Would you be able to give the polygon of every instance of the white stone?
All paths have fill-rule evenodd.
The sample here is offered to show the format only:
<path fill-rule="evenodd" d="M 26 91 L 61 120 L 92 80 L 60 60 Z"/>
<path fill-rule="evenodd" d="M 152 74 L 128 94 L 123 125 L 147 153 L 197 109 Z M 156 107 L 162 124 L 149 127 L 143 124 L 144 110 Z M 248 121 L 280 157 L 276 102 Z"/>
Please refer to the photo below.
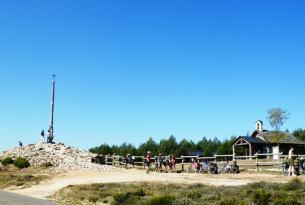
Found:
<path fill-rule="evenodd" d="M 22 147 L 16 147 L 0 153 L 0 160 L 6 157 L 10 157 L 14 158 L 21 157 L 25 158 L 30 161 L 31 166 L 36 167 L 42 166 L 48 163 L 50 163 L 57 169 L 61 171 L 77 170 L 81 169 L 85 169 L 95 171 L 112 170 L 116 168 L 108 165 L 102 165 L 91 163 L 91 158 L 97 155 L 88 152 L 90 151 L 83 150 L 65 145 L 61 143 L 57 144 L 39 143 L 37 144 L 32 144 L 26 145 Z"/>

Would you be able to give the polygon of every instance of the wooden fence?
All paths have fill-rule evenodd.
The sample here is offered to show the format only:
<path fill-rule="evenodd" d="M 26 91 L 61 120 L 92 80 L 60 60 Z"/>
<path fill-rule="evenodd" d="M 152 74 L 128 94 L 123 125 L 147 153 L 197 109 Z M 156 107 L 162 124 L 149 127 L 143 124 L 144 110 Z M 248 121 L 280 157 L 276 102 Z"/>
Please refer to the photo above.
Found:
<path fill-rule="evenodd" d="M 260 167 L 272 167 L 276 166 L 280 169 L 282 162 L 283 164 L 283 159 L 288 158 L 288 155 L 267 153 L 259 154 L 258 153 L 251 156 L 245 156 L 223 155 L 219 155 L 215 154 L 214 156 L 210 157 L 188 156 L 183 156 L 176 158 L 176 165 L 181 167 L 181 171 L 185 171 L 187 167 L 191 165 L 192 158 L 201 162 L 205 161 L 212 162 L 220 164 L 229 161 L 236 160 L 238 165 L 241 167 L 254 167 L 258 172 Z M 107 155 L 106 158 L 106 164 L 111 165 L 115 165 L 119 166 L 121 165 L 125 165 L 124 161 L 124 157 L 116 155 L 117 156 L 111 156 Z M 134 165 L 137 167 L 141 167 L 145 168 L 146 164 L 145 163 L 145 156 L 134 156 Z M 299 158 L 304 157 L 305 159 L 305 155 L 295 155 L 295 157 Z M 156 157 L 152 157 L 151 159 L 153 163 L 155 163 Z M 274 160 L 274 155 L 278 155 L 278 160 Z M 163 159 L 168 156 L 162 156 Z"/>

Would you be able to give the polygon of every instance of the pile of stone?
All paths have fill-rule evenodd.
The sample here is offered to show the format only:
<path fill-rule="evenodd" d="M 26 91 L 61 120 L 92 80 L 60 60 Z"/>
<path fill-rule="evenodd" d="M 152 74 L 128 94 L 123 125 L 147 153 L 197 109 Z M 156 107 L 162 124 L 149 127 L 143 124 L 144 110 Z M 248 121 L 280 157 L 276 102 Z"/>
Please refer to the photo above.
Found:
<path fill-rule="evenodd" d="M 32 167 L 51 166 L 56 168 L 62 171 L 85 169 L 92 171 L 105 171 L 115 169 L 112 166 L 95 164 L 91 162 L 92 157 L 95 157 L 96 155 L 84 150 L 68 146 L 61 143 L 57 144 L 39 143 L 37 144 L 31 144 L 21 147 L 17 147 L 0 153 L 0 159 L 7 157 L 15 158 L 20 157 L 26 158 L 30 163 Z"/>

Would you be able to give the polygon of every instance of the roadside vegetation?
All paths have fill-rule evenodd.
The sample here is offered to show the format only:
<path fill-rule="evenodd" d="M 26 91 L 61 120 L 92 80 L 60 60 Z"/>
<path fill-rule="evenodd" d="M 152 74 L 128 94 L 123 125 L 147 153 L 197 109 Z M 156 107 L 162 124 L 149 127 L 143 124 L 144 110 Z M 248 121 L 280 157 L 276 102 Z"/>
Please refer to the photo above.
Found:
<path fill-rule="evenodd" d="M 198 184 L 191 185 L 147 183 L 109 184 L 75 185 L 71 185 L 62 189 L 53 195 L 52 198 L 65 204 L 77 205 L 94 204 L 117 205 L 303 205 L 305 201 L 305 183 L 296 178 L 292 180 L 287 184 L 259 182 L 237 187 L 229 187 L 225 186 L 217 187 Z"/>
<path fill-rule="evenodd" d="M 22 169 L 30 167 L 30 164 L 28 160 L 24 158 L 20 157 L 17 157 L 14 161 L 11 157 L 8 157 L 4 158 L 4 159 L 0 161 L 2 165 L 2 166 L 6 166 L 13 165 L 17 168 Z"/>
<path fill-rule="evenodd" d="M 0 189 L 2 189 L 12 187 L 25 188 L 34 185 L 38 184 L 41 181 L 48 178 L 49 177 L 47 174 L 43 173 L 43 169 L 41 168 L 33 168 L 19 169 L 12 165 L 8 165 L 3 167 L 0 171 Z"/>

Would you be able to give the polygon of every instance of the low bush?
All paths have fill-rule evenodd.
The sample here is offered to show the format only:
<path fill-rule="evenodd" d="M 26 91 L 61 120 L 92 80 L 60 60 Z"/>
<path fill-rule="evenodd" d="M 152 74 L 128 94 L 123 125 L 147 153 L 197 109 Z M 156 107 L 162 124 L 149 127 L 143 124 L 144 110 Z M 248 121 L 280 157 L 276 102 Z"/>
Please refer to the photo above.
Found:
<path fill-rule="evenodd" d="M 289 198 L 283 198 L 275 200 L 272 204 L 271 202 L 271 205 L 303 205 L 295 199 L 291 197 L 287 197 Z"/>
<path fill-rule="evenodd" d="M 14 166 L 21 169 L 26 168 L 28 168 L 30 165 L 29 161 L 27 159 L 20 157 L 19 157 L 15 160 L 14 165 Z"/>
<path fill-rule="evenodd" d="M 203 193 L 199 190 L 197 191 L 193 191 L 187 192 L 187 197 L 193 199 L 197 199 L 201 198 L 202 194 Z"/>
<path fill-rule="evenodd" d="M 2 160 L 1 161 L 1 162 L 3 166 L 7 166 L 14 163 L 14 161 L 11 157 L 7 157 Z"/>
<path fill-rule="evenodd" d="M 120 193 L 116 194 L 112 197 L 114 197 L 114 200 L 113 205 L 117 205 L 121 204 L 125 201 L 127 200 L 130 195 L 130 192 L 126 192 L 124 193 Z"/>
<path fill-rule="evenodd" d="M 292 180 L 288 182 L 286 186 L 285 187 L 284 186 L 285 190 L 290 191 L 302 191 L 300 190 L 304 189 L 304 184 L 298 179 L 300 178 L 293 178 Z"/>
<path fill-rule="evenodd" d="M 133 194 L 137 196 L 141 197 L 145 196 L 145 192 L 143 188 L 138 188 Z"/>
<path fill-rule="evenodd" d="M 168 195 L 158 195 L 160 196 L 155 196 L 151 198 L 143 203 L 145 205 L 172 205 L 174 200 L 175 200 L 175 197 Z"/>
<path fill-rule="evenodd" d="M 260 182 L 247 185 L 230 187 L 224 186 L 214 187 L 216 186 L 175 184 L 141 183 L 96 184 L 88 185 L 76 185 L 71 187 L 67 187 L 55 194 L 54 198 L 60 200 L 64 199 L 72 204 L 78 204 L 87 205 L 90 196 L 98 197 L 98 202 L 101 202 L 106 199 L 111 205 L 304 205 L 305 198 L 304 191 L 305 184 L 297 180 L 294 180 L 289 183 L 290 188 L 286 190 L 287 183 L 274 183 Z M 78 200 L 79 196 L 84 196 L 86 200 L 80 201 Z"/>
<path fill-rule="evenodd" d="M 270 203 L 272 194 L 262 189 L 260 189 L 256 191 L 252 194 L 252 200 L 255 205 L 268 205 Z"/>
<path fill-rule="evenodd" d="M 92 196 L 89 197 L 89 202 L 96 203 L 98 201 L 98 197 Z"/>
<path fill-rule="evenodd" d="M 179 199 L 175 199 L 172 204 L 173 205 L 190 205 L 191 204 L 191 200 L 187 198 L 177 198 Z"/>
<path fill-rule="evenodd" d="M 246 188 L 251 191 L 260 189 L 272 191 L 276 190 L 280 190 L 281 188 L 281 184 L 273 183 L 263 182 L 263 181 L 261 182 L 257 182 L 248 184 Z"/>
<path fill-rule="evenodd" d="M 246 205 L 246 203 L 245 203 L 239 199 L 233 198 L 225 198 L 227 199 L 222 199 L 221 201 L 216 204 L 218 205 Z"/>

